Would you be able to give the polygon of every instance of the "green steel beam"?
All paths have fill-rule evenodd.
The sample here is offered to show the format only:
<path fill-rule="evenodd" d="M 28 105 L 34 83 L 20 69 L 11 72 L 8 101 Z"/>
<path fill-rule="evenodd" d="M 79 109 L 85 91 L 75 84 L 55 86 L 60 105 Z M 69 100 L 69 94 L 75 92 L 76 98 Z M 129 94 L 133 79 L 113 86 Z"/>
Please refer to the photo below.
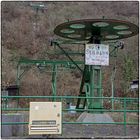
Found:
<path fill-rule="evenodd" d="M 115 46 L 117 45 L 111 45 L 110 49 L 111 48 L 114 48 L 109 52 L 109 56 L 112 57 L 117 57 L 118 51 L 118 47 Z"/>
<path fill-rule="evenodd" d="M 100 68 L 99 75 L 99 87 L 100 97 L 103 97 L 102 90 L 102 70 Z M 103 107 L 103 99 L 100 104 L 101 104 L 101 107 Z"/>
<path fill-rule="evenodd" d="M 120 125 L 124 125 L 124 122 L 113 122 L 115 123 L 109 122 L 103 122 L 105 123 L 101 122 L 102 123 L 96 122 L 63 122 L 63 124 L 101 124 L 102 125 L 107 124 L 111 124 Z M 133 123 L 132 123 L 129 122 L 125 124 L 129 125 L 138 125 L 138 123 Z"/>
<path fill-rule="evenodd" d="M 23 76 L 31 67 L 26 67 L 22 73 L 21 73 L 19 78 L 21 79 Z"/>
<path fill-rule="evenodd" d="M 55 60 L 38 60 L 24 59 L 20 59 L 19 62 L 19 64 L 39 64 L 37 63 L 42 64 L 49 64 L 53 65 L 56 64 L 57 65 L 62 64 L 66 65 L 69 64 L 73 64 L 73 62 L 71 61 Z M 84 64 L 84 61 L 73 61 L 77 64 Z"/>
<path fill-rule="evenodd" d="M 17 77 L 16 82 L 19 87 L 20 83 L 20 65 L 18 63 L 17 68 Z"/>
<path fill-rule="evenodd" d="M 83 113 L 83 111 L 87 112 L 85 111 L 96 112 L 94 111 L 99 112 L 124 112 L 124 110 L 106 110 L 104 109 L 100 110 L 96 109 L 98 110 L 90 109 L 64 109 L 61 111 L 82 111 Z M 29 108 L 1 108 L 2 111 L 29 111 Z M 131 112 L 139 112 L 139 110 L 125 110 L 125 111 L 130 113 Z"/>
<path fill-rule="evenodd" d="M 80 86 L 79 95 L 79 97 L 81 97 L 84 89 L 85 91 L 85 96 L 87 105 L 89 105 L 89 101 L 87 97 L 86 99 L 88 93 L 87 92 L 85 88 L 84 88 L 86 83 L 89 83 L 90 77 L 90 72 L 89 67 L 90 66 L 86 65 L 85 64 L 83 74 Z M 81 101 L 82 98 L 78 98 L 76 106 L 77 110 L 79 108 Z M 90 91 L 90 88 L 89 89 Z M 84 107 L 84 106 L 83 105 L 83 107 Z"/>
<path fill-rule="evenodd" d="M 113 122 L 115 123 L 109 122 L 103 122 L 105 123 L 101 122 L 102 123 L 96 122 L 62 122 L 62 124 L 102 124 L 100 125 L 109 124 L 107 125 L 111 124 L 114 125 L 112 124 L 117 125 L 124 125 L 124 122 Z M 22 125 L 29 124 L 29 122 L 2 122 L 1 125 Z M 128 123 L 125 124 L 129 125 L 138 125 L 138 123 L 133 123 L 128 122 Z"/>
<path fill-rule="evenodd" d="M 58 99 L 62 98 L 66 99 L 64 98 L 74 98 L 78 99 L 79 98 L 84 98 L 82 99 L 86 98 L 91 99 L 89 98 L 98 99 L 114 99 L 111 97 L 86 97 L 72 96 L 1 96 L 1 98 L 58 98 Z M 134 100 L 139 101 L 139 98 L 129 98 L 125 97 L 127 98 L 118 97 L 114 97 L 115 100 L 130 100 L 128 101 Z"/>
<path fill-rule="evenodd" d="M 90 66 L 86 65 L 84 69 L 82 80 L 80 88 L 80 95 L 78 96 L 82 95 L 83 91 L 84 85 L 85 87 L 85 96 L 88 97 L 98 97 L 96 96 L 101 97 L 102 95 L 102 84 L 101 80 L 102 82 L 101 67 L 99 66 Z M 94 109 L 98 108 L 102 108 L 102 100 L 99 100 L 95 98 L 94 99 L 92 98 L 87 98 L 86 100 L 88 108 L 94 108 Z M 81 100 L 80 98 L 77 102 L 76 108 L 79 108 Z M 97 79 L 95 79 L 95 72 L 97 72 L 96 75 L 97 75 Z M 96 89 L 97 91 L 97 95 L 95 95 L 96 90 L 95 92 Z M 88 86 L 85 86 L 86 85 L 88 84 Z"/>
<path fill-rule="evenodd" d="M 87 97 L 90 97 L 90 84 L 89 83 L 85 83 L 85 88 L 87 100 L 87 106 L 91 105 L 90 104 L 90 99 Z"/>
<path fill-rule="evenodd" d="M 61 40 L 55 39 L 57 40 L 52 40 L 52 43 L 67 44 L 78 44 L 85 45 L 86 41 L 82 41 L 72 40 Z"/>
<path fill-rule="evenodd" d="M 69 55 L 84 55 L 84 53 L 82 52 L 70 51 L 69 52 L 67 51 L 65 52 Z M 59 55 L 63 55 L 65 54 L 61 51 L 50 51 L 52 52 L 47 52 L 47 54 L 54 54 Z"/>
<path fill-rule="evenodd" d="M 102 97 L 102 85 L 101 80 L 102 82 L 101 75 L 101 67 L 99 66 L 92 66 L 90 70 L 91 70 L 90 73 L 91 73 L 90 78 L 90 90 L 91 88 L 90 93 L 90 97 Z M 90 101 L 90 106 L 88 107 L 96 109 L 98 108 L 102 108 L 102 100 L 96 99 L 90 100 L 91 102 Z"/>
<path fill-rule="evenodd" d="M 89 66 L 85 65 L 83 74 L 81 83 L 80 88 L 79 94 L 80 92 L 81 94 L 84 87 L 84 84 L 88 82 L 89 82 L 90 77 L 89 79 L 90 75 L 90 73 Z"/>
<path fill-rule="evenodd" d="M 117 57 L 115 59 L 115 63 L 113 64 L 115 64 L 113 68 L 113 71 L 111 77 L 111 91 L 112 95 L 111 95 L 114 99 L 114 93 L 115 91 L 114 90 L 115 86 L 114 88 L 114 83 L 116 71 L 116 60 L 118 55 L 118 47 L 114 46 L 114 48 L 110 53 L 110 57 L 111 55 L 115 57 Z M 112 100 L 112 109 L 114 109 L 114 100 Z"/>
<path fill-rule="evenodd" d="M 116 67 L 114 67 L 113 70 L 111 78 L 111 88 L 112 96 L 114 99 L 114 83 L 116 71 Z M 112 100 L 112 109 L 114 109 L 114 100 Z"/>
<path fill-rule="evenodd" d="M 1 122 L 1 125 L 22 125 L 29 124 L 29 122 Z"/>
<path fill-rule="evenodd" d="M 16 78 L 16 84 L 17 84 L 19 88 L 18 89 L 18 97 L 20 94 L 20 90 L 19 92 L 20 88 L 19 90 L 20 86 L 20 71 L 21 69 L 19 64 L 18 62 L 17 69 L 17 78 L 16 76 L 17 80 Z M 17 100 L 17 108 L 19 104 L 19 97 Z"/>
<path fill-rule="evenodd" d="M 126 100 L 124 98 L 124 134 L 126 137 L 126 122 L 127 124 L 126 119 Z"/>
<path fill-rule="evenodd" d="M 88 96 L 92 97 L 96 97 L 94 94 L 94 66 L 89 66 L 90 70 L 90 79 L 89 83 L 90 89 L 90 94 L 89 92 L 90 95 Z M 89 104 L 88 108 L 91 108 L 89 109 L 94 108 L 95 108 L 94 105 L 96 100 L 95 100 L 91 98 L 90 100 L 89 98 Z"/>
<path fill-rule="evenodd" d="M 17 68 L 17 72 L 16 83 L 17 84 L 19 88 L 18 89 L 18 96 L 20 93 L 20 80 L 23 76 L 31 67 L 26 67 L 22 73 L 21 72 L 21 66 L 18 62 Z M 17 107 L 19 104 L 19 100 L 17 100 L 18 104 L 17 102 Z"/>
<path fill-rule="evenodd" d="M 57 71 L 57 65 L 53 65 L 52 70 L 52 95 L 55 96 L 56 96 L 56 85 Z M 55 99 L 57 98 L 53 98 L 53 101 L 57 100 Z"/>

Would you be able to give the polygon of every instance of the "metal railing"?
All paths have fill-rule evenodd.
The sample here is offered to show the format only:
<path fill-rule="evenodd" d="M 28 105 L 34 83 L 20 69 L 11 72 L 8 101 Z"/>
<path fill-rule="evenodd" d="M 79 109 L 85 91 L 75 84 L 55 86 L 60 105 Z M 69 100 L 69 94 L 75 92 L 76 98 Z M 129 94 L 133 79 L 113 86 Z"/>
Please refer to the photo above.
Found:
<path fill-rule="evenodd" d="M 75 99 L 75 100 L 79 98 L 84 99 L 98 99 L 103 100 L 103 102 L 107 101 L 108 99 L 108 103 L 112 104 L 112 99 L 114 103 L 114 105 L 116 100 L 118 104 L 121 105 L 120 109 L 111 109 L 113 108 L 107 109 L 109 108 L 104 107 L 104 109 L 87 109 L 89 108 L 81 109 L 68 109 L 63 106 L 62 110 L 62 114 L 63 113 L 67 111 L 86 112 L 96 113 L 101 112 L 99 113 L 110 112 L 118 112 L 123 113 L 123 121 L 121 122 L 66 122 L 62 120 L 62 124 L 94 124 L 111 125 L 124 125 L 124 133 L 126 136 L 126 126 L 129 125 L 138 125 L 138 121 L 136 122 L 128 122 L 127 119 L 127 113 L 138 113 L 139 111 L 138 107 L 139 103 L 139 99 L 137 98 L 129 98 L 111 97 L 89 97 L 71 96 L 4 96 L 0 97 L 2 98 L 4 102 L 8 102 L 8 100 L 13 99 L 20 99 L 18 98 L 24 99 L 42 99 L 43 102 L 43 99 L 48 99 L 53 101 L 55 98 L 55 101 L 60 101 L 63 103 L 65 99 Z M 29 108 L 9 108 L 6 106 L 2 108 L 2 111 L 29 111 Z M 3 122 L 0 124 L 5 125 L 19 125 L 23 124 L 24 125 L 30 123 L 28 122 Z M 133 104 L 134 102 L 135 106 L 133 108 Z M 30 102 L 29 100 L 27 101 Z"/>

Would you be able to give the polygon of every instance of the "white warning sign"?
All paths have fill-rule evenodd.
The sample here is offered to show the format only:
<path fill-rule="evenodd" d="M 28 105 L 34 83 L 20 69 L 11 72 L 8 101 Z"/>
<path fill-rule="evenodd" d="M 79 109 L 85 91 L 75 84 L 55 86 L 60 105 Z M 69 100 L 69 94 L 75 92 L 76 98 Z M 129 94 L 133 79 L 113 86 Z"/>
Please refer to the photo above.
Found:
<path fill-rule="evenodd" d="M 109 45 L 99 44 L 86 44 L 85 51 L 85 64 L 88 65 L 97 65 L 108 66 L 109 64 Z"/>

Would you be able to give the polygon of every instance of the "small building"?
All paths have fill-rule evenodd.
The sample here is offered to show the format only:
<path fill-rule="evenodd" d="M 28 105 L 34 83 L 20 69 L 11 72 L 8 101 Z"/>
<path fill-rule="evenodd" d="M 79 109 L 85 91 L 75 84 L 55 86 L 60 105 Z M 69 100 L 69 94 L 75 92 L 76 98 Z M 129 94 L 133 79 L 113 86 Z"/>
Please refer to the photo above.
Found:
<path fill-rule="evenodd" d="M 139 80 L 137 79 L 135 80 L 133 80 L 130 84 L 130 89 L 133 90 L 137 90 L 139 87 Z"/>
<path fill-rule="evenodd" d="M 2 87 L 1 91 L 1 95 L 4 96 L 18 96 L 19 90 L 19 86 L 15 85 L 9 85 L 11 86 Z M 13 98 L 2 98 L 2 107 L 5 107 L 3 108 L 8 107 L 16 107 L 17 105 L 16 97 L 15 99 Z"/>
<path fill-rule="evenodd" d="M 11 86 L 2 87 L 2 96 L 17 96 L 18 94 L 19 86 L 17 85 L 9 85 Z"/>

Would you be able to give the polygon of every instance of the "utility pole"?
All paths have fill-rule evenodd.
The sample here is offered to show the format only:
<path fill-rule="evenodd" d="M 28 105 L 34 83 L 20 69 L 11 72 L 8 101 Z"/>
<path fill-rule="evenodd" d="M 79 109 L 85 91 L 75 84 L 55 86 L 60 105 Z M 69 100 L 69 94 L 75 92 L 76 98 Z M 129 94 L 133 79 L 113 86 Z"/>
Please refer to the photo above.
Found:
<path fill-rule="evenodd" d="M 44 2 L 31 2 L 30 5 L 33 9 L 34 11 L 35 9 L 35 17 L 33 23 L 33 47 L 36 48 L 37 48 L 37 44 L 38 45 L 36 41 L 36 32 L 39 31 L 38 15 L 38 14 L 40 10 L 43 14 L 44 12 L 47 8 L 43 3 Z"/>

